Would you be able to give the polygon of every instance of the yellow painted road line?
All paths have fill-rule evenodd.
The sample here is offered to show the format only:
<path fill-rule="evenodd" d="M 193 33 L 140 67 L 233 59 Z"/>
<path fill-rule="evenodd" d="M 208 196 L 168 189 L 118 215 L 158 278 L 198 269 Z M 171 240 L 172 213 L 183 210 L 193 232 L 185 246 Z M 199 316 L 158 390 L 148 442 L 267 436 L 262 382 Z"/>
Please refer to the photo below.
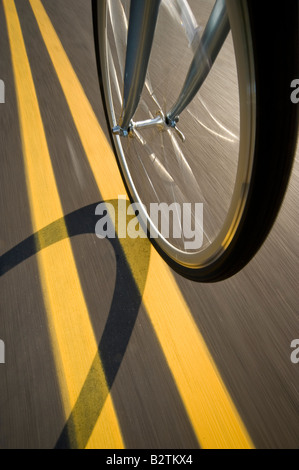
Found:
<path fill-rule="evenodd" d="M 152 250 L 149 272 L 143 298 L 143 302 L 161 346 L 199 442 L 203 448 L 252 448 L 253 444 L 221 378 L 215 364 L 169 269 L 156 252 Z M 118 196 L 126 193 L 112 152 L 88 100 L 46 12 L 39 0 L 29 0 L 64 93 L 97 184 L 104 200 L 117 199 Z M 141 274 L 138 270 L 138 256 L 133 257 L 127 249 L 127 243 L 121 240 L 137 284 L 139 284 Z"/>
<path fill-rule="evenodd" d="M 63 221 L 60 227 L 61 233 L 67 237 L 59 243 L 46 247 L 41 237 L 36 242 L 43 248 L 37 255 L 39 270 L 56 364 L 66 416 L 68 417 L 77 399 L 97 351 L 97 346 L 79 279 L 70 242 L 67 236 L 67 229 Z M 63 217 L 63 213 L 54 175 L 32 76 L 16 8 L 13 0 L 3 0 L 10 43 L 16 90 L 26 172 L 26 179 L 34 231 L 38 232 L 42 228 Z M 101 448 L 123 448 L 123 441 L 110 395 L 107 400 L 101 416 L 101 421 L 104 425 L 98 427 L 93 444 Z M 70 436 L 80 448 L 80 431 L 82 423 L 74 422 L 75 436 Z M 103 389 L 108 390 L 103 369 L 101 380 Z M 113 432 L 105 432 L 108 425 Z"/>

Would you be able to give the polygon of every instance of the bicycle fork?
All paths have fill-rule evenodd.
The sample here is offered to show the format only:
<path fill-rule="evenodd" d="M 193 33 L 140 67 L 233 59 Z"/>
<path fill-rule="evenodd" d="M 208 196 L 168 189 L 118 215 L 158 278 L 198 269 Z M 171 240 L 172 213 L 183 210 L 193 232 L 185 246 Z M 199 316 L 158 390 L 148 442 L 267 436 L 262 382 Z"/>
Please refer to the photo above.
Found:
<path fill-rule="evenodd" d="M 126 137 L 134 129 L 158 126 L 166 128 L 172 127 L 177 131 L 181 139 L 185 140 L 184 136 L 177 128 L 179 116 L 196 95 L 207 76 L 230 30 L 225 0 L 216 0 L 202 37 L 195 51 L 194 56 L 188 71 L 181 91 L 176 101 L 169 112 L 165 115 L 160 111 L 156 118 L 135 122 L 131 121 L 137 108 L 145 81 L 161 0 L 131 0 L 128 31 L 126 57 L 124 78 L 123 105 L 119 124 L 112 129 L 113 134 Z"/>

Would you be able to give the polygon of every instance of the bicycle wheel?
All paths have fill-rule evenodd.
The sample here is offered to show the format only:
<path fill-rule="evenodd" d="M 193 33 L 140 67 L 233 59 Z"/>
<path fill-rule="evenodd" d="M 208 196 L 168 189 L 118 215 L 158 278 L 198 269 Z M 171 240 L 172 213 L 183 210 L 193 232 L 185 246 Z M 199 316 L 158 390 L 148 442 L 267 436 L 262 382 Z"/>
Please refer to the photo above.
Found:
<path fill-rule="evenodd" d="M 137 203 L 141 219 L 145 221 L 149 237 L 156 249 L 172 268 L 189 279 L 204 282 L 216 282 L 234 275 L 252 259 L 266 238 L 275 220 L 288 184 L 296 143 L 298 123 L 298 109 L 290 100 L 290 84 L 298 75 L 298 2 L 276 5 L 266 10 L 260 8 L 258 0 L 226 0 L 226 6 L 231 30 L 204 83 L 194 99 L 181 114 L 178 126 L 186 141 L 181 141 L 180 134 L 170 127 L 155 127 L 136 130 L 130 138 L 112 134 L 112 128 L 117 125 L 122 109 L 123 77 L 125 64 L 130 0 L 93 0 L 93 11 L 96 55 L 102 97 L 112 144 L 124 182 L 131 200 Z M 187 72 L 215 2 L 207 0 L 162 0 L 144 88 L 133 121 L 152 119 L 159 113 L 165 115 L 179 95 Z M 289 34 L 277 34 L 277 24 L 282 31 L 287 30 Z"/>

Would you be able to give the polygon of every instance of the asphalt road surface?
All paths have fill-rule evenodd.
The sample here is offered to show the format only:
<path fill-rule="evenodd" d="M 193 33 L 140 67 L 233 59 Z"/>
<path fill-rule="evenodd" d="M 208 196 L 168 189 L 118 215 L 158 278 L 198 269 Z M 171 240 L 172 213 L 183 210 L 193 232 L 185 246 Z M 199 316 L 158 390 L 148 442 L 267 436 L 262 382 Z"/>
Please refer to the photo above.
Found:
<path fill-rule="evenodd" d="M 0 190 L 0 348 L 6 349 L 0 365 L 0 448 L 36 448 L 187 449 L 208 448 L 299 448 L 299 365 L 291 361 L 291 342 L 299 337 L 299 258 L 298 234 L 299 176 L 299 152 L 283 205 L 271 234 L 259 252 L 246 268 L 229 280 L 215 284 L 197 284 L 172 273 L 145 239 L 103 240 L 95 236 L 96 205 L 104 200 L 117 204 L 119 195 L 125 194 L 110 147 L 99 90 L 95 60 L 90 2 L 65 0 L 3 0 L 0 4 L 0 79 L 5 83 L 5 103 L 0 105 L 0 149 L 1 155 Z M 231 92 L 223 87 L 223 99 L 229 100 Z M 236 116 L 227 116 L 228 124 L 236 122 Z M 222 79 L 228 83 L 231 71 Z"/>

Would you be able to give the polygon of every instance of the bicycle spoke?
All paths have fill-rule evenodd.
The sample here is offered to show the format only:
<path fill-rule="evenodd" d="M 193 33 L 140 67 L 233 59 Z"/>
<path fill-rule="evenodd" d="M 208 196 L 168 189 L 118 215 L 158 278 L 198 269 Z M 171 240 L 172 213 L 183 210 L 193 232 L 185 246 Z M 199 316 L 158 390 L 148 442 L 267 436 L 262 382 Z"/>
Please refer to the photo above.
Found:
<path fill-rule="evenodd" d="M 238 136 L 237 136 L 228 129 L 217 119 L 216 118 L 208 108 L 203 99 L 199 96 L 198 95 L 198 99 L 203 106 L 205 108 L 209 115 L 216 124 L 223 130 L 232 137 L 232 141 L 234 142 L 239 140 Z"/>
<path fill-rule="evenodd" d="M 206 229 L 204 229 L 202 225 L 196 218 L 194 210 L 194 205 L 190 204 L 191 197 L 190 199 L 190 194 L 196 194 L 200 201 L 206 206 L 206 200 L 192 171 L 176 139 L 171 130 L 168 130 L 167 135 L 163 134 L 163 139 L 169 137 L 171 141 L 177 160 L 180 171 L 180 178 L 174 178 L 175 183 L 172 187 L 173 201 L 179 202 L 180 205 L 185 211 L 190 212 L 189 217 L 198 231 L 202 231 L 206 239 L 210 244 L 211 240 Z M 167 162 L 166 168 L 171 168 L 173 165 L 172 159 L 171 162 L 164 152 L 164 157 Z M 210 227 L 214 224 L 209 223 Z M 184 246 L 186 241 L 184 238 Z M 163 148 L 165 147 L 163 143 Z"/>
<path fill-rule="evenodd" d="M 210 133 L 218 137 L 231 143 L 235 143 L 237 139 L 237 137 L 233 135 L 235 138 L 231 138 L 224 136 L 218 132 L 217 132 L 210 128 L 206 125 L 196 116 L 192 112 L 189 108 L 187 111 L 189 114 L 196 122 Z M 227 132 L 231 134 L 230 132 L 225 129 Z M 219 126 L 221 125 L 218 122 Z"/>
<path fill-rule="evenodd" d="M 114 62 L 112 55 L 110 46 L 108 46 L 108 61 L 111 74 L 110 77 L 110 81 L 114 86 L 116 91 L 116 95 L 118 99 L 119 108 L 121 109 L 122 105 L 122 95 L 119 82 Z M 115 126 L 116 124 L 116 118 L 114 110 L 113 111 L 113 120 Z"/>
<path fill-rule="evenodd" d="M 164 0 L 163 5 L 179 24 L 181 24 L 184 29 L 189 45 L 195 53 L 197 47 L 200 41 L 201 37 L 200 33 L 202 28 L 198 25 L 197 21 L 187 0 Z"/>
<path fill-rule="evenodd" d="M 128 22 L 127 18 L 123 4 L 119 1 L 112 0 L 108 0 L 108 6 L 109 16 L 112 28 L 116 49 L 122 82 L 123 82 L 124 71 L 125 67 L 125 49 L 127 40 Z"/>

